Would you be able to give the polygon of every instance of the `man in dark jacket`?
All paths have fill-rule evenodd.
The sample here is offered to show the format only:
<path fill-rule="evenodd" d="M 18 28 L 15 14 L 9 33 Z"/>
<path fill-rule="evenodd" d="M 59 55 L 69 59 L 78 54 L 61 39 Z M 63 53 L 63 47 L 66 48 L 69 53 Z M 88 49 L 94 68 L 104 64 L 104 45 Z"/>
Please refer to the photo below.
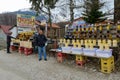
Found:
<path fill-rule="evenodd" d="M 33 36 L 33 44 L 34 52 L 37 53 L 38 49 L 36 40 L 39 33 L 40 28 L 39 27 L 38 25 L 36 28 L 36 31 Z"/>
<path fill-rule="evenodd" d="M 10 48 L 11 40 L 11 36 L 9 36 L 13 33 L 8 33 L 7 36 L 7 53 L 10 53 Z"/>
<path fill-rule="evenodd" d="M 47 61 L 47 57 L 46 52 L 45 45 L 47 41 L 47 39 L 43 33 L 43 29 L 42 31 L 40 28 L 39 33 L 36 40 L 38 48 L 39 61 L 42 60 L 42 52 L 44 55 L 44 60 Z"/>

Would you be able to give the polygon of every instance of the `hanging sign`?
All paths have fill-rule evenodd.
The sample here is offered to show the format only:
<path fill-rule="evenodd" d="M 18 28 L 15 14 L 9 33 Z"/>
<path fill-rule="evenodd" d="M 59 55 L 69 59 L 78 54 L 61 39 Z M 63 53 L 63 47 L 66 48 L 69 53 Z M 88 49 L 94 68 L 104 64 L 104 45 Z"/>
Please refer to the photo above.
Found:
<path fill-rule="evenodd" d="M 21 14 L 17 14 L 17 26 L 22 27 L 33 27 L 35 24 L 35 16 L 27 15 Z"/>

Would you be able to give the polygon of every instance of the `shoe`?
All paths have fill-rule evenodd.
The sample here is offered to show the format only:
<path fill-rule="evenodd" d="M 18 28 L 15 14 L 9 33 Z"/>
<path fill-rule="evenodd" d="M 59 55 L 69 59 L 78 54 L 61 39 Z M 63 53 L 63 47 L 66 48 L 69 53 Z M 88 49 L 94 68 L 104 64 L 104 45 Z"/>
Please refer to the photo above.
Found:
<path fill-rule="evenodd" d="M 11 54 L 11 52 L 6 52 L 9 54 Z"/>
<path fill-rule="evenodd" d="M 39 59 L 40 62 L 42 59 Z"/>
<path fill-rule="evenodd" d="M 47 61 L 47 59 L 43 59 L 46 61 Z"/>

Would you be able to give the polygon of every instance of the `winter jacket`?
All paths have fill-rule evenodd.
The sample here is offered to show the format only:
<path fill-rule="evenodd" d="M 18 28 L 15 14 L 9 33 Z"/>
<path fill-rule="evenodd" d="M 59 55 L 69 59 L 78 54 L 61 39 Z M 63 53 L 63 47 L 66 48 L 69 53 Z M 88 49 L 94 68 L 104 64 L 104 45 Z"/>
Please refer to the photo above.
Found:
<path fill-rule="evenodd" d="M 38 34 L 36 41 L 37 42 L 37 46 L 42 47 L 44 47 L 46 42 L 47 42 L 47 37 L 46 39 L 45 35 L 41 34 Z"/>
<path fill-rule="evenodd" d="M 33 37 L 33 43 L 36 47 L 37 45 L 37 39 L 38 33 L 35 33 Z"/>

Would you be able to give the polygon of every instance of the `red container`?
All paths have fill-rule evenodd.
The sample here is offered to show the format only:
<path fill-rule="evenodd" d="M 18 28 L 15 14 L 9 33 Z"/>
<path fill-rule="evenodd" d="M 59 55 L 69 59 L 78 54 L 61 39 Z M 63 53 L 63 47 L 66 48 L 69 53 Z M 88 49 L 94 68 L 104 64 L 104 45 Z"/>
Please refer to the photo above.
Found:
<path fill-rule="evenodd" d="M 19 51 L 17 52 L 22 53 L 24 52 L 24 47 L 19 47 Z"/>
<path fill-rule="evenodd" d="M 77 60 L 76 63 L 77 65 L 82 66 L 85 64 L 85 61 L 83 61 Z"/>
<path fill-rule="evenodd" d="M 66 57 L 67 55 L 61 52 L 58 52 L 57 55 L 57 57 Z"/>
<path fill-rule="evenodd" d="M 24 48 L 24 53 L 25 55 L 29 55 L 32 54 L 33 50 L 32 48 Z"/>
<path fill-rule="evenodd" d="M 61 63 L 64 61 L 67 56 L 67 55 L 61 52 L 58 52 L 57 55 L 57 61 Z"/>
<path fill-rule="evenodd" d="M 64 58 L 62 57 L 57 57 L 57 61 L 60 63 L 62 63 L 64 60 Z"/>
<path fill-rule="evenodd" d="M 63 53 L 59 52 L 58 51 L 57 57 L 63 57 Z"/>
<path fill-rule="evenodd" d="M 15 51 L 16 49 L 17 48 L 13 45 L 11 45 L 10 48 L 11 51 Z"/>

